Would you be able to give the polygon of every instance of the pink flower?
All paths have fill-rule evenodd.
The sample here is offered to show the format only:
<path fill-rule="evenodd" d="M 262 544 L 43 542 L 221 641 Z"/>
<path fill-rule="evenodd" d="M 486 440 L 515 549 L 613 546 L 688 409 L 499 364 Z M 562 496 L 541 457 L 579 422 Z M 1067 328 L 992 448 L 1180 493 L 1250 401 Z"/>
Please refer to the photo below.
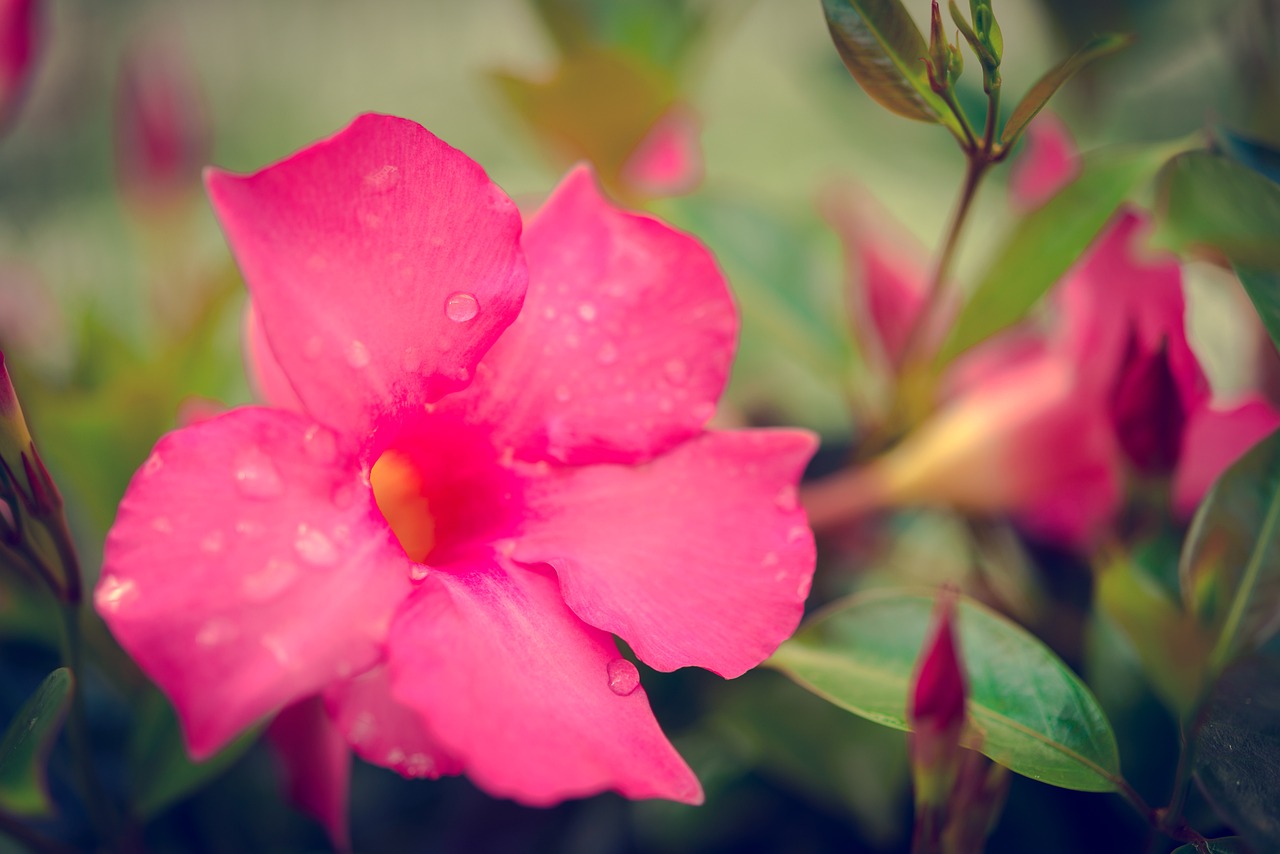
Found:
<path fill-rule="evenodd" d="M 0 0 L 0 127 L 7 126 L 16 112 L 29 86 L 37 52 L 39 31 L 40 5 L 36 0 Z"/>
<path fill-rule="evenodd" d="M 365 114 L 341 132 L 251 176 L 210 171 L 207 188 L 253 297 L 248 339 L 260 387 L 274 406 L 240 408 L 164 436 L 131 483 L 109 536 L 95 603 L 116 637 L 175 703 L 193 756 L 206 757 L 247 726 L 301 702 L 317 743 L 332 743 L 314 717 L 318 695 L 327 722 L 363 758 L 415 778 L 464 773 L 492 793 L 537 805 L 611 789 L 630 797 L 700 801 L 699 783 L 657 727 L 634 665 L 618 653 L 614 633 L 643 661 L 662 671 L 695 664 L 732 678 L 760 662 L 796 627 L 813 569 L 813 541 L 794 491 L 815 439 L 799 431 L 707 431 L 731 361 L 737 318 L 724 282 L 709 253 L 690 237 L 604 202 L 586 169 L 574 170 L 523 230 L 517 209 L 473 161 L 408 120 Z M 329 781 L 305 795 L 340 838 L 340 785 Z"/>
<path fill-rule="evenodd" d="M 700 124 L 697 114 L 689 107 L 676 104 L 659 117 L 622 166 L 620 178 L 637 195 L 650 198 L 677 196 L 691 192 L 702 179 L 703 165 L 699 139 Z"/>

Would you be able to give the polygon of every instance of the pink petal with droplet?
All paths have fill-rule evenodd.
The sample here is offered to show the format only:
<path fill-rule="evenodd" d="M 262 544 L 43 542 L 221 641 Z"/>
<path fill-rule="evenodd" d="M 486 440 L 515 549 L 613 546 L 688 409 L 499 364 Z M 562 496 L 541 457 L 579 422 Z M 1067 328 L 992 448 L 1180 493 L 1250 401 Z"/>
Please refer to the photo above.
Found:
<path fill-rule="evenodd" d="M 708 433 L 640 467 L 606 465 L 552 470 L 546 477 L 525 484 L 525 509 L 511 557 L 525 564 L 547 563 L 557 569 L 566 602 L 583 621 L 623 638 L 643 661 L 662 671 L 693 664 L 732 678 L 757 665 L 796 629 L 809 588 L 814 562 L 814 541 L 796 497 L 796 484 L 817 443 L 813 436 L 800 431 L 756 431 Z"/>
<path fill-rule="evenodd" d="M 312 696 L 284 708 L 275 718 L 267 729 L 267 736 L 282 760 L 287 793 L 293 803 L 324 826 L 335 848 L 340 851 L 351 851 L 348 815 L 348 799 L 351 759 L 351 753 L 342 734 L 329 718 L 319 697 Z"/>
<path fill-rule="evenodd" d="M 431 778 L 460 773 L 463 767 L 427 729 L 421 716 L 414 710 L 398 702 L 392 696 L 386 665 L 379 665 L 357 677 L 333 684 L 325 693 L 327 708 L 337 726 L 356 753 L 370 763 L 391 769 L 408 778 Z"/>
<path fill-rule="evenodd" d="M 485 357 L 473 388 L 442 401 L 444 407 L 487 425 L 497 446 L 510 446 L 518 458 L 533 460 L 552 458 L 577 464 L 604 461 L 632 462 L 650 458 L 699 433 L 709 418 L 728 378 L 737 328 L 737 315 L 725 282 L 710 253 L 694 239 L 650 217 L 617 209 L 600 195 L 590 171 L 584 167 L 571 172 L 528 225 L 523 242 L 530 269 L 530 287 L 522 314 Z"/>
<path fill-rule="evenodd" d="M 518 243 L 521 225 L 517 209 L 476 163 L 412 121 L 366 113 L 342 131 L 250 176 L 211 170 L 205 176 L 210 198 L 247 282 L 272 353 L 310 414 L 329 425 L 362 436 L 468 383 L 479 359 L 518 313 L 528 279 Z"/>
<path fill-rule="evenodd" d="M 554 578 L 531 569 L 506 572 L 494 566 L 477 565 L 433 572 L 394 623 L 389 641 L 389 663 L 393 694 L 398 701 L 417 710 L 449 751 L 459 757 L 468 776 L 488 792 L 537 806 L 612 789 L 630 798 L 662 797 L 691 804 L 703 800 L 699 782 L 658 728 L 643 689 L 630 680 L 619 681 L 615 661 L 621 659 L 612 637 L 581 622 L 564 604 Z"/>
<path fill-rule="evenodd" d="M 1259 395 L 1252 394 L 1231 405 L 1204 406 L 1192 412 L 1186 429 L 1180 463 L 1175 473 L 1173 489 L 1173 503 L 1176 514 L 1184 518 L 1190 517 L 1215 480 L 1254 445 L 1280 427 L 1280 411 Z"/>
<path fill-rule="evenodd" d="M 409 564 L 361 480 L 353 449 L 329 431 L 299 414 L 245 407 L 163 437 L 130 484 L 106 543 L 102 573 L 95 595 L 96 608 L 116 638 L 175 705 L 193 756 L 206 758 L 251 723 L 339 678 L 371 666 L 377 660 L 391 614 L 409 589 Z"/>

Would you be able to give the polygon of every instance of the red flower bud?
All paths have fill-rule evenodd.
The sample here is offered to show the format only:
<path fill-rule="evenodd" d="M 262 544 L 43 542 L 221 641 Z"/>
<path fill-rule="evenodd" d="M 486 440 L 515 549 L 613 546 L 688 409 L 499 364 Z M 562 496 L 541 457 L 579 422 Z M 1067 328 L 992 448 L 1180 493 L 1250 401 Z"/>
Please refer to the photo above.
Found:
<path fill-rule="evenodd" d="M 1109 402 L 1109 413 L 1121 446 L 1136 469 L 1147 475 L 1168 474 L 1177 463 L 1188 415 L 1178 383 L 1170 364 L 1167 339 L 1162 340 L 1157 350 L 1143 352 L 1135 334 L 1131 334 Z"/>
<path fill-rule="evenodd" d="M 918 732 L 925 729 L 948 737 L 953 743 L 957 741 L 964 722 L 967 690 L 955 627 L 955 594 L 949 590 L 938 597 L 932 630 L 924 645 L 918 662 L 908 714 L 909 720 Z"/>

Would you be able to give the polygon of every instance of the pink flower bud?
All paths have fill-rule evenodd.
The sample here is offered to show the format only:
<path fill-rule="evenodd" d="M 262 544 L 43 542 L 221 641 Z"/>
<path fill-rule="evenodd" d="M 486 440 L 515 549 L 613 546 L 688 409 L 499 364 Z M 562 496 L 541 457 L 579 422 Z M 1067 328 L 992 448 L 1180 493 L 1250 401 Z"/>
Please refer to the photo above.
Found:
<path fill-rule="evenodd" d="M 965 707 L 967 690 L 955 624 L 955 594 L 951 591 L 944 591 L 937 601 L 932 629 L 923 647 L 915 676 L 908 717 L 920 740 L 927 734 L 949 740 L 948 750 L 957 743 L 966 715 Z"/>
<path fill-rule="evenodd" d="M 1163 342 L 1156 351 L 1141 352 L 1136 336 L 1131 336 L 1109 403 L 1109 413 L 1121 447 L 1137 470 L 1148 475 L 1166 474 L 1172 471 L 1178 459 L 1188 414 L 1178 383 L 1170 364 L 1167 342 Z"/>
<path fill-rule="evenodd" d="M 38 14 L 35 0 L 0 0 L 0 126 L 6 125 L 13 115 L 26 92 L 34 65 L 37 44 Z"/>

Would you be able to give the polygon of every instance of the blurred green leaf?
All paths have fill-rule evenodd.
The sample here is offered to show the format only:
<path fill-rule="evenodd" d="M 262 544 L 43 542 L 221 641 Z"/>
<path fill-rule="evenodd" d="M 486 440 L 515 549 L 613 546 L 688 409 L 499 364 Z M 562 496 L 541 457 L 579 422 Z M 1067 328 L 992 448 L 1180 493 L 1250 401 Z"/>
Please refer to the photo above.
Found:
<path fill-rule="evenodd" d="M 151 691 L 139 705 L 129 755 L 135 782 L 132 807 L 140 818 L 149 819 L 203 786 L 226 770 L 247 751 L 260 734 L 260 728 L 255 727 L 243 733 L 217 754 L 202 762 L 194 762 L 188 755 L 177 718 L 169 702 L 159 692 Z"/>
<path fill-rule="evenodd" d="M 929 54 L 925 39 L 900 0 L 823 0 L 823 9 L 831 36 L 845 65 L 863 90 L 873 99 L 894 113 L 914 120 L 944 124 L 959 136 L 962 132 L 959 123 L 944 102 L 930 87 L 924 60 Z"/>
<path fill-rule="evenodd" d="M 1169 145 L 1103 150 L 1084 157 L 1080 175 L 1040 208 L 1022 217 L 995 256 L 962 309 L 937 359 L 939 367 L 986 338 L 1018 322 L 1083 254 L 1123 201 L 1151 177 L 1169 154 Z"/>
<path fill-rule="evenodd" d="M 1218 682 L 1199 722 L 1195 760 L 1196 779 L 1220 816 L 1257 852 L 1280 850 L 1280 812 L 1275 808 L 1280 802 L 1280 660 L 1271 655 L 1255 655 L 1241 661 L 1229 668 Z M 1237 845 L 1227 851 L 1245 851 L 1243 845 Z"/>
<path fill-rule="evenodd" d="M 1132 43 L 1132 36 L 1115 34 L 1104 34 L 1094 38 L 1075 53 L 1050 70 L 1031 87 L 1014 109 L 1001 134 L 1001 143 L 1006 146 L 1014 144 L 1025 128 L 1063 84 L 1090 62 L 1118 51 Z"/>
<path fill-rule="evenodd" d="M 11 813 L 26 816 L 48 816 L 53 814 L 53 806 L 47 790 L 45 764 L 69 707 L 74 687 L 74 677 L 68 668 L 60 668 L 51 672 L 19 711 L 0 742 L 0 807 Z"/>
<path fill-rule="evenodd" d="M 1018 773 L 1060 787 L 1088 791 L 1113 791 L 1120 777 L 1118 751 L 1112 730 L 1090 691 L 1071 670 L 1034 636 L 976 602 L 961 598 L 958 610 L 959 633 L 969 686 L 969 720 L 961 743 Z M 890 590 L 860 594 L 839 602 L 812 619 L 767 662 L 815 693 L 860 716 L 895 729 L 908 730 L 905 714 L 909 686 L 934 606 L 934 596 Z"/>
<path fill-rule="evenodd" d="M 1254 170 L 1274 182 L 1280 183 L 1280 150 L 1264 142 L 1246 137 L 1222 126 L 1213 128 L 1213 137 L 1212 150 L 1228 157 Z"/>
<path fill-rule="evenodd" d="M 1214 674 L 1238 657 L 1258 647 L 1280 628 L 1280 489 L 1280 430 L 1256 445 L 1221 476 L 1198 509 L 1188 532 L 1179 568 L 1183 596 L 1189 612 L 1217 639 L 1208 665 Z"/>
<path fill-rule="evenodd" d="M 1233 836 L 1207 840 L 1208 854 L 1254 854 L 1244 844 L 1242 838 Z M 1197 849 L 1194 844 L 1189 843 L 1174 850 L 1171 854 L 1201 854 L 1201 849 Z"/>
<path fill-rule="evenodd" d="M 1237 266 L 1235 270 L 1241 283 L 1252 302 L 1273 343 L 1280 350 L 1280 270 L 1267 270 Z"/>
<path fill-rule="evenodd" d="M 1204 151 L 1192 151 L 1177 156 L 1162 168 L 1158 179 L 1160 224 L 1156 237 L 1159 245 L 1178 251 L 1209 248 L 1222 253 L 1235 264 L 1272 269 L 1280 268 L 1280 186 L 1253 170 L 1222 156 Z"/>

